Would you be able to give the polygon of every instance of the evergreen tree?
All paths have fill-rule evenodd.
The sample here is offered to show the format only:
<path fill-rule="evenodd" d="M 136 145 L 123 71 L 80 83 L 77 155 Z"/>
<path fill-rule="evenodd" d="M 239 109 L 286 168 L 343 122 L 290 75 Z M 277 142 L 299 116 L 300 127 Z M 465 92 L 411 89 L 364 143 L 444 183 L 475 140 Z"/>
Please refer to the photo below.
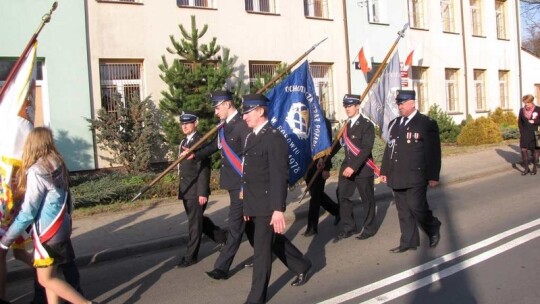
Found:
<path fill-rule="evenodd" d="M 168 89 L 161 92 L 163 97 L 159 105 L 165 114 L 163 124 L 165 139 L 171 146 L 175 147 L 181 142 L 181 132 L 178 117 L 184 110 L 193 111 L 199 116 L 199 130 L 204 133 L 215 125 L 214 112 L 209 99 L 210 92 L 222 89 L 233 72 L 234 59 L 229 57 L 229 49 L 220 47 L 215 37 L 207 44 L 203 44 L 200 40 L 207 32 L 209 26 L 205 25 L 200 31 L 197 27 L 195 16 L 191 16 L 191 29 L 189 33 L 182 24 L 179 27 L 182 38 L 179 42 L 170 34 L 170 38 L 173 48 L 167 48 L 168 52 L 177 56 L 169 63 L 163 55 L 162 62 L 159 66 L 161 79 L 167 84 Z M 221 51 L 222 56 L 218 55 Z"/>

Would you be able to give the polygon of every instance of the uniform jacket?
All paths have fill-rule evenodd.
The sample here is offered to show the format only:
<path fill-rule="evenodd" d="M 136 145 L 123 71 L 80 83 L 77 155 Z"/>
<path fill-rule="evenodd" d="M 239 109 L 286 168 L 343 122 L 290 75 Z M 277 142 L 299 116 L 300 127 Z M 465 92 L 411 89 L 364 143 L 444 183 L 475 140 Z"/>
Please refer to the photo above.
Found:
<path fill-rule="evenodd" d="M 17 216 L 10 227 L 1 240 L 3 245 L 8 246 L 12 244 L 19 235 L 33 223 L 36 223 L 37 233 L 41 235 L 42 231 L 51 225 L 60 213 L 64 204 L 68 204 L 68 212 L 64 213 L 64 218 L 60 228 L 57 232 L 47 243 L 53 244 L 68 240 L 71 234 L 71 200 L 68 194 L 68 189 L 64 184 L 62 179 L 63 169 L 61 164 L 55 164 L 47 165 L 48 161 L 43 158 L 41 158 L 27 170 L 27 187 L 21 209 Z M 46 168 L 52 166 L 52 171 Z"/>
<path fill-rule="evenodd" d="M 209 187 L 210 180 L 211 164 L 209 158 L 197 159 L 196 157 L 191 159 L 184 159 L 179 165 L 179 173 L 180 177 L 178 198 L 183 200 L 192 199 L 196 199 L 200 196 L 208 197 L 210 194 L 210 185 Z M 180 145 L 180 152 L 183 146 L 189 148 L 195 144 L 202 136 L 199 132 L 196 132 L 190 141 L 186 145 L 187 138 L 183 139 Z"/>
<path fill-rule="evenodd" d="M 439 176 L 441 165 L 441 147 L 438 127 L 437 122 L 418 112 L 415 115 L 404 128 L 400 128 L 401 117 L 392 120 L 389 125 L 389 139 L 384 154 L 381 170 L 381 174 L 387 176 L 387 183 L 390 188 L 397 189 L 404 189 L 413 187 L 426 185 L 429 180 L 439 180 Z"/>
<path fill-rule="evenodd" d="M 231 120 L 223 126 L 226 142 L 237 155 L 241 159 L 246 136 L 251 130 L 246 124 L 238 112 Z M 220 183 L 220 188 L 228 190 L 236 190 L 240 189 L 240 175 L 235 170 L 230 162 L 225 157 L 222 149 L 221 154 Z M 206 158 L 208 157 L 219 149 L 218 141 L 220 136 L 216 136 L 216 138 L 208 145 L 195 152 L 195 158 L 200 159 Z"/>
<path fill-rule="evenodd" d="M 520 148 L 526 148 L 533 149 L 536 147 L 535 136 L 534 131 L 537 131 L 538 127 L 540 124 L 540 107 L 535 106 L 534 110 L 532 114 L 531 118 L 534 122 L 531 124 L 528 119 L 524 115 L 523 107 L 520 110 L 518 120 L 518 125 L 520 133 Z"/>
<path fill-rule="evenodd" d="M 250 216 L 271 216 L 274 211 L 285 211 L 285 206 L 287 194 L 288 170 L 288 147 L 285 139 L 282 134 L 271 126 L 269 121 L 260 131 L 257 135 L 251 133 L 248 138 L 244 151 L 244 163 L 243 170 L 242 189 L 244 204 L 244 214 Z"/>
<path fill-rule="evenodd" d="M 366 165 L 367 158 L 372 158 L 372 153 L 375 137 L 374 125 L 367 119 L 361 115 L 351 127 L 347 126 L 348 137 L 355 146 L 360 149 L 360 153 L 356 156 L 348 149 L 345 146 L 343 138 L 340 141 L 341 145 L 336 145 L 332 154 L 333 155 L 338 152 L 341 147 L 345 147 L 345 155 L 340 170 L 340 175 L 346 167 L 350 167 L 355 171 L 354 175 L 360 177 L 374 177 L 373 169 Z"/>

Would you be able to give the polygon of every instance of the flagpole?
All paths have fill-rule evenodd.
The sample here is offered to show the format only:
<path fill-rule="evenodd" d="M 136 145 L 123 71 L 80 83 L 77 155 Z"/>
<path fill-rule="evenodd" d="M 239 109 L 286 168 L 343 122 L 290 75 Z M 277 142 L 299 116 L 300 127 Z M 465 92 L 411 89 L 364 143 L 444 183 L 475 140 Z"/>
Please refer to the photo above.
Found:
<path fill-rule="evenodd" d="M 59 4 L 56 0 L 47 14 L 43 15 L 43 16 L 40 24 L 28 43 L 22 53 L 23 55 L 18 58 L 14 66 L 9 73 L 4 86 L 0 90 L 0 100 L 2 96 L 7 89 L 9 84 L 15 76 L 19 70 L 24 59 L 24 56 L 34 44 L 39 34 L 45 25 L 46 23 L 50 22 L 52 14 Z"/>
<path fill-rule="evenodd" d="M 292 63 L 283 71 L 279 74 L 277 75 L 273 78 L 266 84 L 260 89 L 256 93 L 259 94 L 263 93 L 275 82 L 281 78 L 288 72 L 299 62 L 304 58 L 323 42 L 328 39 L 327 37 L 315 44 L 308 50 L 299 57 Z"/>
<path fill-rule="evenodd" d="M 397 45 L 401 38 L 403 38 L 408 27 L 409 27 L 409 23 L 407 23 L 403 26 L 402 30 L 398 31 L 398 36 L 395 40 L 393 44 L 378 68 L 376 72 L 368 84 L 360 98 L 360 104 L 368 93 L 384 69 L 387 62 L 397 46 Z M 317 177 L 322 171 L 322 167 L 318 168 L 307 185 L 298 203 L 301 203 L 312 185 Z M 343 134 L 348 123 L 344 123 L 342 127 L 338 133 L 333 143 L 332 142 L 331 150 L 333 150 L 339 141 Z M 326 155 L 323 160 L 325 163 L 330 155 Z"/>
<path fill-rule="evenodd" d="M 225 122 L 226 121 L 222 121 L 209 131 L 186 151 L 183 156 L 181 156 L 168 167 L 159 175 L 147 185 L 142 188 L 131 201 L 133 202 L 136 200 L 145 192 L 162 178 L 177 165 L 183 160 L 192 152 L 194 151 L 201 145 L 213 134 L 222 127 Z M 327 37 L 314 45 L 308 50 L 299 57 L 292 63 L 288 65 L 287 69 L 282 72 L 270 80 L 267 84 L 257 91 L 257 94 L 261 94 L 265 91 L 273 84 L 289 71 L 299 62 L 310 53 L 319 45 L 327 39 Z"/>

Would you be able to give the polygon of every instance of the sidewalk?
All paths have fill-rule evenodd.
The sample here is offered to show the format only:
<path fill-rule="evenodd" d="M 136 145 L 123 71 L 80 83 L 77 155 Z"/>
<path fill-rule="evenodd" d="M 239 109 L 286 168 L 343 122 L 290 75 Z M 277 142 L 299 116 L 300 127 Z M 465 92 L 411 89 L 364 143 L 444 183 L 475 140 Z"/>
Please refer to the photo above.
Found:
<path fill-rule="evenodd" d="M 181 202 L 173 198 L 167 198 L 141 209 L 125 212 L 74 219 L 72 241 L 77 257 L 77 264 L 82 267 L 95 263 L 122 258 L 147 252 L 173 247 L 179 247 L 179 254 L 185 250 L 178 246 L 185 246 L 187 239 L 187 219 Z M 511 144 L 443 158 L 440 183 L 442 187 L 452 183 L 464 182 L 504 171 L 513 170 L 511 164 L 520 160 L 518 144 Z M 295 220 L 307 218 L 309 195 L 305 198 L 301 205 L 297 203 L 305 187 L 301 186 L 289 192 L 286 216 L 289 225 Z M 205 213 L 218 225 L 225 228 L 228 214 L 228 203 L 229 199 L 227 194 L 211 195 L 210 201 Z M 30 268 L 8 255 L 8 274 L 10 281 L 31 276 L 32 272 Z M 391 190 L 384 184 L 377 184 L 375 191 L 376 200 L 391 196 Z M 331 177 L 327 183 L 326 192 L 335 199 L 335 190 L 337 183 L 337 177 Z"/>

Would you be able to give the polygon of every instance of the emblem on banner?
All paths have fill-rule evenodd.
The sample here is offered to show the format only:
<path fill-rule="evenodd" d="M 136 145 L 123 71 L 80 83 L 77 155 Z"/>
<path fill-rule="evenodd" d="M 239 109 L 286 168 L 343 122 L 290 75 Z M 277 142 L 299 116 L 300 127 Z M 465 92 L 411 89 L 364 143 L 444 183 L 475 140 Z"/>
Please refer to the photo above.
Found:
<path fill-rule="evenodd" d="M 307 139 L 309 136 L 309 111 L 308 107 L 300 102 L 293 102 L 287 114 L 286 122 L 294 134 L 295 134 L 301 139 Z"/>

